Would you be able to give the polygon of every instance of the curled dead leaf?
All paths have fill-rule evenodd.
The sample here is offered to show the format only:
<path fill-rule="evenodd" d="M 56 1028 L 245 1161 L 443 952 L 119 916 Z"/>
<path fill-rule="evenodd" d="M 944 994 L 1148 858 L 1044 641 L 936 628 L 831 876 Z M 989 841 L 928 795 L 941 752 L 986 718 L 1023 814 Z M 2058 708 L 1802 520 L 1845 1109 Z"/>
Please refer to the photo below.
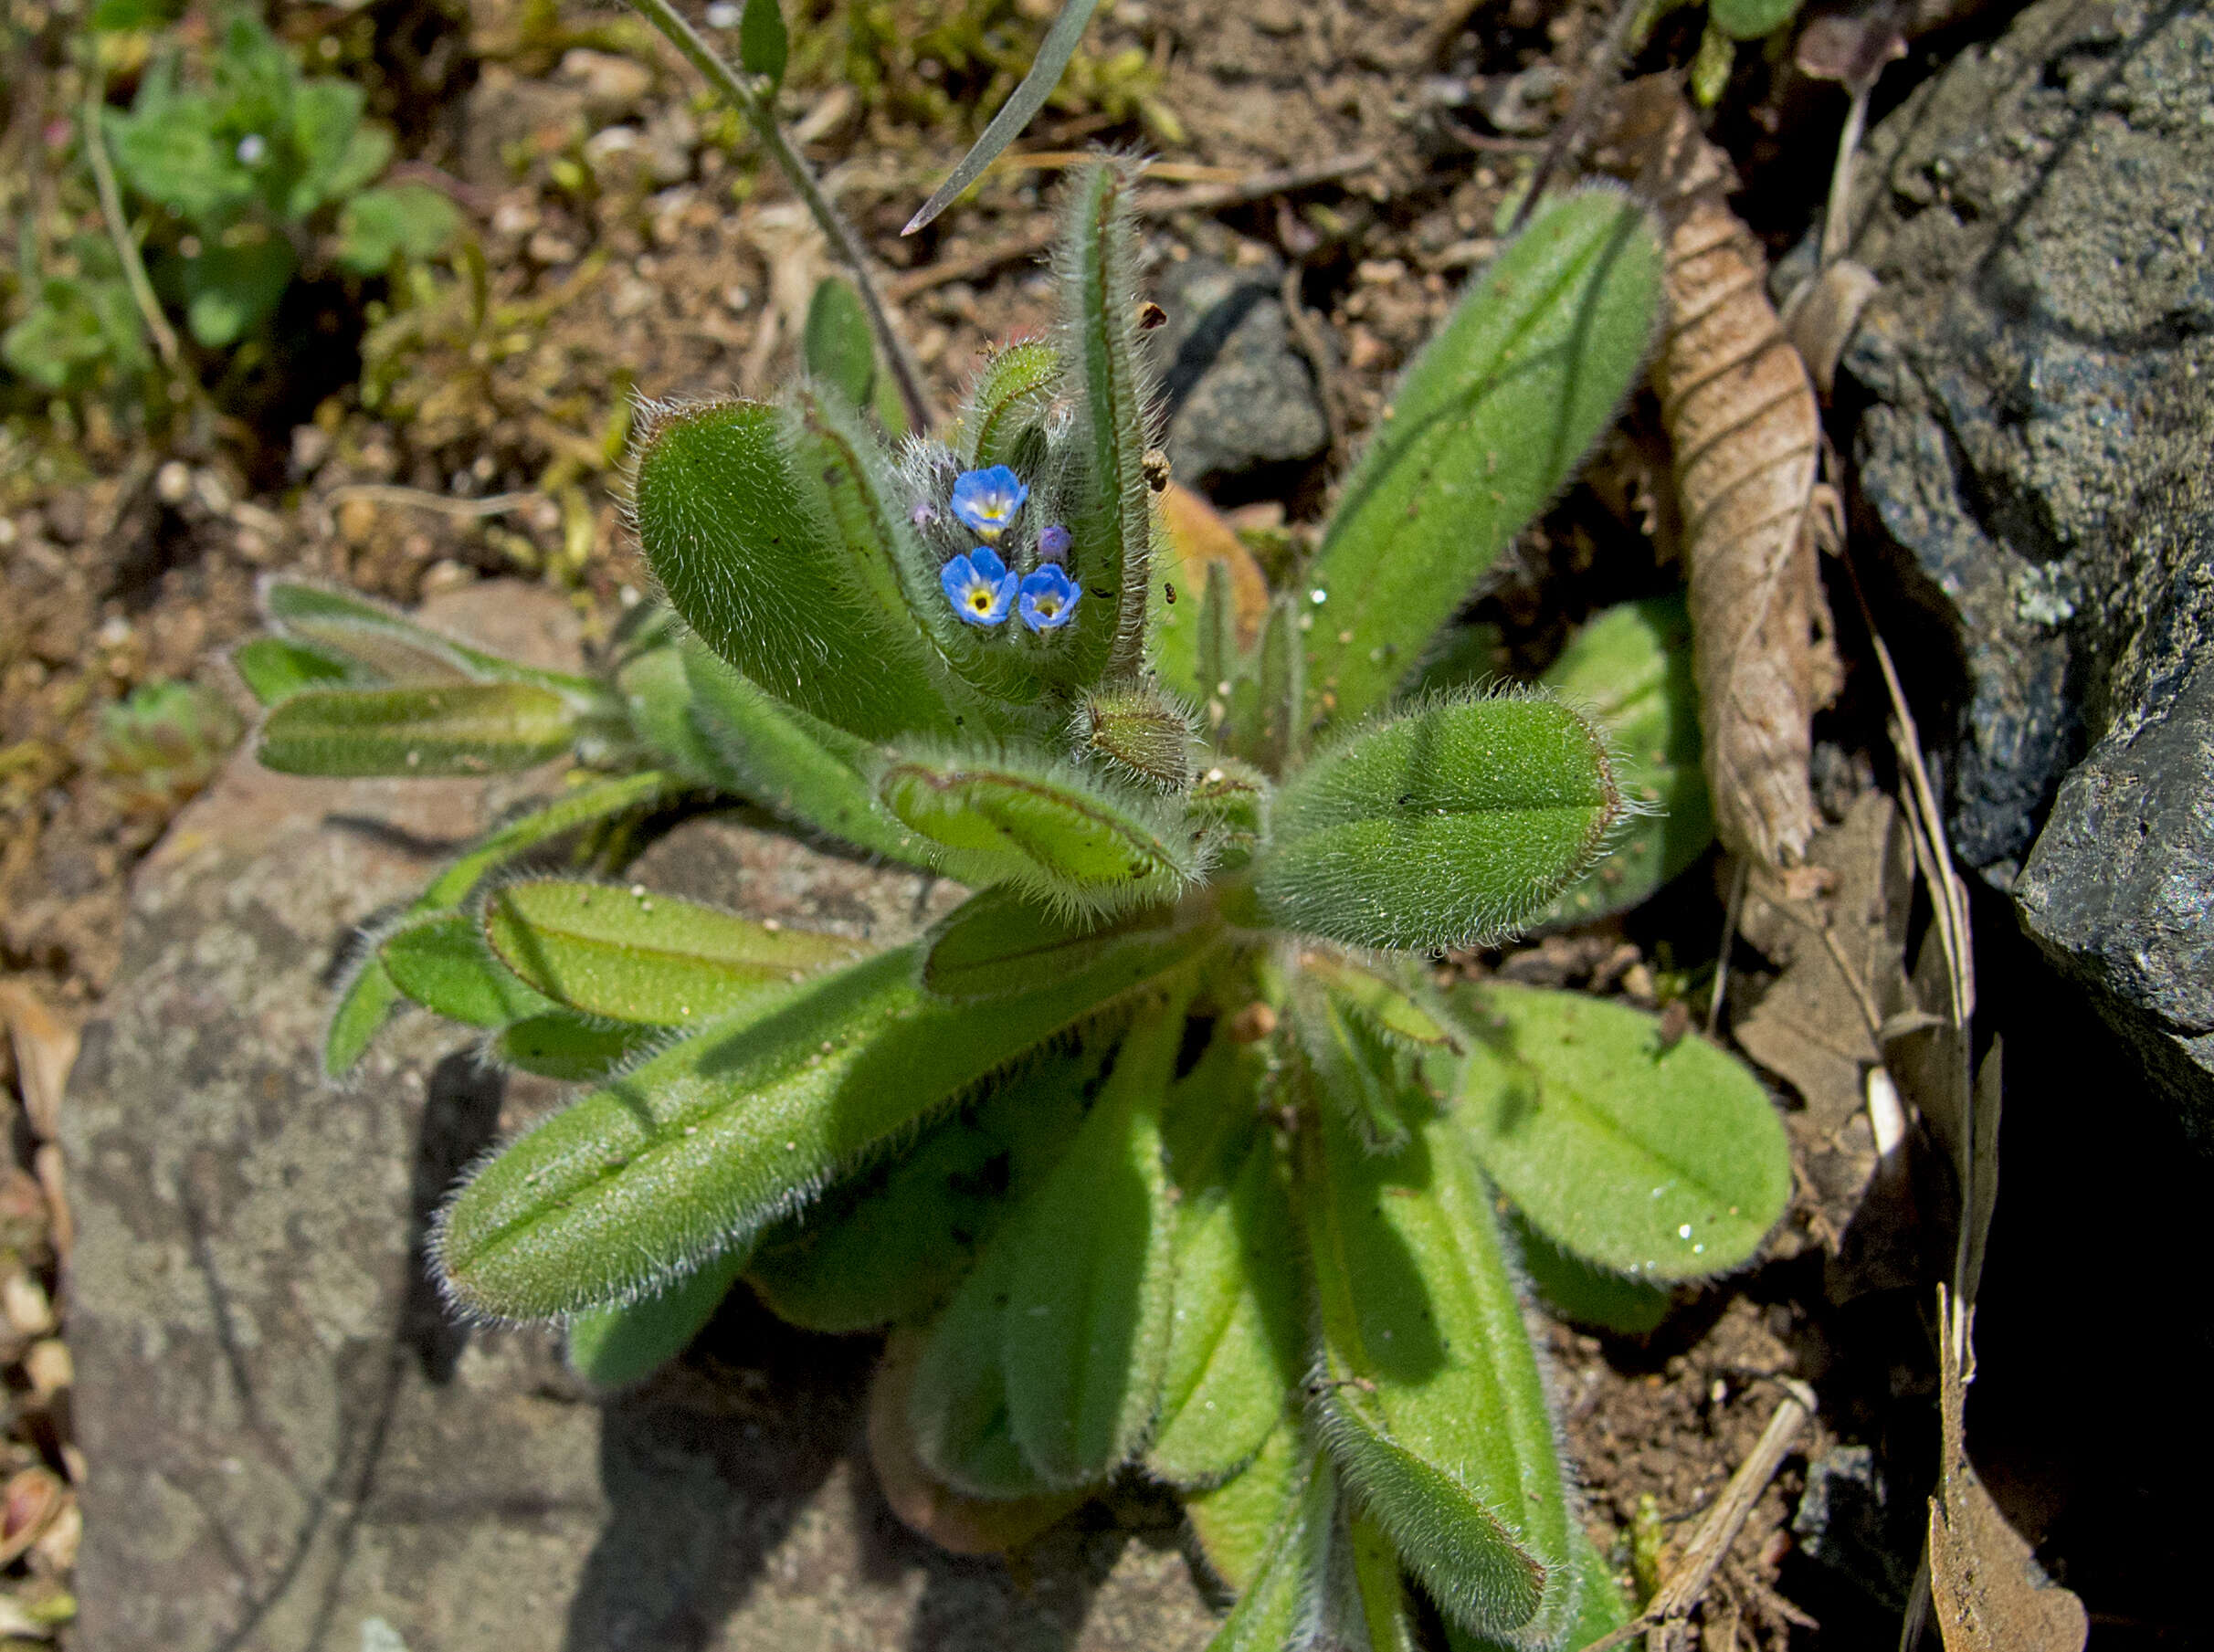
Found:
<path fill-rule="evenodd" d="M 1172 481 L 1159 498 L 1170 553 L 1160 558 L 1158 573 L 1186 596 L 1196 600 L 1206 589 L 1208 564 L 1220 562 L 1228 575 L 1236 623 L 1235 637 L 1240 648 L 1250 648 L 1258 639 L 1269 602 L 1268 587 L 1260 567 L 1229 524 L 1205 498 L 1185 485 Z"/>
<path fill-rule="evenodd" d="M 26 1113 L 34 1133 L 42 1141 L 51 1141 L 58 1132 L 59 1111 L 68 1078 L 79 1049 L 79 1032 L 21 981 L 0 981 L 0 1022 L 5 1022 L 10 1036 Z"/>
<path fill-rule="evenodd" d="M 1798 863 L 1819 824 L 1808 780 L 1811 714 L 1834 694 L 1837 671 L 1828 610 L 1808 529 L 1819 454 L 1819 410 L 1805 364 L 1782 332 L 1766 293 L 1766 258 L 1724 199 L 1735 181 L 1726 156 L 1701 134 L 1693 113 L 1667 77 L 1650 77 L 1624 88 L 1600 159 L 1631 177 L 1660 210 L 1668 232 L 1666 282 L 1670 315 L 1652 374 L 1671 442 L 1683 521 L 1705 763 L 1721 837 L 1730 848 L 1775 868 Z"/>
<path fill-rule="evenodd" d="M 47 1529 L 69 1499 L 69 1491 L 59 1477 L 41 1466 L 21 1469 L 8 1479 L 4 1491 L 0 1491 L 0 1565 L 7 1564 L 32 1546 Z"/>
<path fill-rule="evenodd" d="M 1833 393 L 1837 365 L 1865 307 L 1881 286 L 1873 272 L 1850 258 L 1840 258 L 1795 289 L 1787 301 L 1780 319 L 1787 336 L 1802 357 L 1822 398 L 1828 399 Z"/>

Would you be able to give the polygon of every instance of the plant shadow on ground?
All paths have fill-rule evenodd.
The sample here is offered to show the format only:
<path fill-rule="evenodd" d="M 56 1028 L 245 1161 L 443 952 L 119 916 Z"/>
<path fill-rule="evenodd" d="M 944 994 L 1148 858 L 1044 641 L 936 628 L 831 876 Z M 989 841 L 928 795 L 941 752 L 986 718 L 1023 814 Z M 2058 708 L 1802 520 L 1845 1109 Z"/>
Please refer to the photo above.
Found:
<path fill-rule="evenodd" d="M 868 1386 L 880 1339 L 807 1333 L 782 1323 L 741 1288 L 678 1363 L 603 1405 L 599 1468 L 606 1520 L 567 1608 L 564 1652 L 607 1652 L 613 1648 L 702 1648 L 722 1644 L 726 1623 L 766 1588 L 819 1598 L 840 1573 L 859 1584 L 829 1606 L 856 1644 L 886 1645 L 902 1617 L 912 1652 L 1057 1651 L 1079 1639 L 1098 1591 L 1130 1541 L 1169 1551 L 1177 1543 L 1174 1509 L 1139 1489 L 1078 1511 L 1011 1560 L 950 1555 L 901 1526 L 879 1494 L 864 1441 Z M 756 1635 L 781 1620 L 772 1608 Z"/>

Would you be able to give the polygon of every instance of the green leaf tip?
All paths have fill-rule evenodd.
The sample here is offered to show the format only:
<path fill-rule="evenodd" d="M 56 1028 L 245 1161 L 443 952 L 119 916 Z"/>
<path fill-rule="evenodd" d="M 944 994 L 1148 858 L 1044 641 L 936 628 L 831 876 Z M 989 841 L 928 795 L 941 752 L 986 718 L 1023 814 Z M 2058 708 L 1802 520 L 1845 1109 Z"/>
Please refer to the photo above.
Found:
<path fill-rule="evenodd" d="M 1071 566 L 1081 571 L 1088 599 L 1078 608 L 1068 675 L 1074 681 L 1135 679 L 1143 669 L 1156 498 L 1145 462 L 1151 445 L 1155 385 L 1148 352 L 1137 326 L 1136 237 L 1129 205 L 1136 168 L 1127 162 L 1106 161 L 1078 173 L 1068 194 L 1057 260 L 1063 290 L 1065 350 L 1080 429 L 1073 455 L 1084 477 L 1080 507 L 1071 512 Z"/>
<path fill-rule="evenodd" d="M 1602 732 L 1572 708 L 1551 699 L 1523 693 L 1439 701 L 1347 737 L 1291 778 L 1275 799 L 1272 842 L 1256 863 L 1257 888 L 1265 910 L 1283 927 L 1361 946 L 1433 949 L 1474 944 L 1512 932 L 1598 858 L 1626 811 Z"/>
<path fill-rule="evenodd" d="M 1690 626 L 1682 593 L 1613 606 L 1590 620 L 1541 679 L 1546 688 L 1590 715 L 1606 732 L 1616 758 L 1619 785 L 1634 809 L 1607 858 L 1589 874 L 1566 889 L 1533 922 L 1532 927 L 1581 923 L 1632 909 L 1696 862 L 1714 838 L 1714 820 L 1702 768 L 1696 683 L 1692 676 Z"/>
<path fill-rule="evenodd" d="M 1322 1351 L 1310 1384 L 1310 1416 L 1357 1503 L 1378 1522 L 1446 1615 L 1467 1629 L 1533 1647 L 1554 1647 L 1574 1615 L 1576 1592 L 1568 1564 L 1574 1523 L 1536 1356 L 1523 1323 L 1522 1305 L 1502 1248 L 1489 1190 L 1457 1131 L 1428 1107 L 1408 1107 L 1409 1147 L 1391 1157 L 1373 1154 L 1328 1110 L 1300 1139 L 1301 1199 L 1316 1285 Z"/>

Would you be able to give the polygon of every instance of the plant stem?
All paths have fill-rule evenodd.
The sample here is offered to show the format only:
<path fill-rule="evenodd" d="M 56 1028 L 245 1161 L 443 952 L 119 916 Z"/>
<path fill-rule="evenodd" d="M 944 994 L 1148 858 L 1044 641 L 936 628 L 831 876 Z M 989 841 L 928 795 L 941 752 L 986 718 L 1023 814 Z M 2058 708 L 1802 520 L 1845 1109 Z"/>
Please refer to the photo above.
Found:
<path fill-rule="evenodd" d="M 164 368 L 178 383 L 183 381 L 180 343 L 156 297 L 125 217 L 115 176 L 105 148 L 101 115 L 104 105 L 104 79 L 96 68 L 90 74 L 82 121 L 86 153 L 93 174 L 105 225 L 122 268 L 134 301 L 151 334 Z"/>
<path fill-rule="evenodd" d="M 869 257 L 856 231 L 826 195 L 804 157 L 792 148 L 776 120 L 771 100 L 757 81 L 733 69 L 668 0 L 627 0 L 632 8 L 660 30 L 725 99 L 742 112 L 772 161 L 780 168 L 853 275 L 865 309 L 900 393 L 911 426 L 926 433 L 934 422 L 922 386 L 919 366 L 893 327 L 870 272 Z"/>

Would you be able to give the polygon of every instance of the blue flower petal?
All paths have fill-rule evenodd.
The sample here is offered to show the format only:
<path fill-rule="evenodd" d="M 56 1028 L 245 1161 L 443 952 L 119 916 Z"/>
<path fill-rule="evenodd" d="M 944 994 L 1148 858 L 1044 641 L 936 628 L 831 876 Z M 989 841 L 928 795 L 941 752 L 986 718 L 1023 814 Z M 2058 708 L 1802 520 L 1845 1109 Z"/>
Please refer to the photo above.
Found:
<path fill-rule="evenodd" d="M 1007 575 L 1007 569 L 999 555 L 988 547 L 978 546 L 971 550 L 966 559 L 979 575 L 996 585 Z"/>
<path fill-rule="evenodd" d="M 955 556 L 941 569 L 941 584 L 958 617 L 966 623 L 986 627 L 1004 623 L 1019 584 L 988 551 L 980 551 L 973 555 Z M 988 572 L 979 565 L 979 560 L 988 560 L 994 572 Z"/>
<path fill-rule="evenodd" d="M 1040 567 L 1020 582 L 1017 606 L 1024 624 L 1036 633 L 1056 628 L 1070 624 L 1081 592 L 1059 565 L 1048 564 Z"/>
<path fill-rule="evenodd" d="M 950 505 L 954 515 L 984 539 L 994 540 L 1012 524 L 1027 499 L 1027 487 L 1008 466 L 996 465 L 958 475 L 951 490 Z"/>

